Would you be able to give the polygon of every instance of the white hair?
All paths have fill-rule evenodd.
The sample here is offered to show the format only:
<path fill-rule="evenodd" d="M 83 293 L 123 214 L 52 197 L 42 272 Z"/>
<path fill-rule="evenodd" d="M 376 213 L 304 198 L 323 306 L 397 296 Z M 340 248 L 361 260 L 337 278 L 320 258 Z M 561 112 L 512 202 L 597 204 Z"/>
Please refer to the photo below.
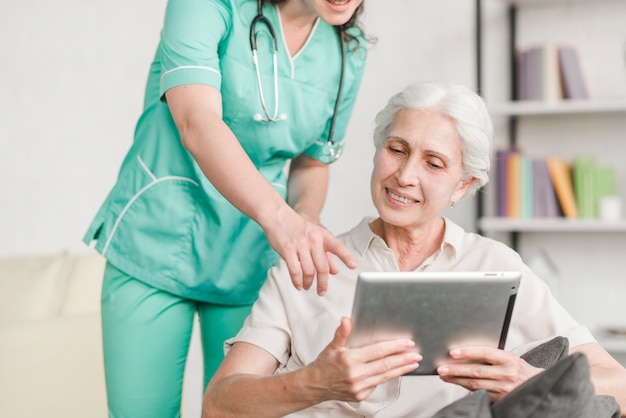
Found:
<path fill-rule="evenodd" d="M 433 110 L 449 117 L 455 124 L 462 143 L 464 178 L 468 179 L 474 177 L 476 179 L 464 195 L 471 196 L 489 181 L 489 172 L 494 133 L 493 125 L 483 99 L 469 88 L 459 85 L 435 82 L 419 82 L 410 85 L 400 92 L 391 97 L 387 105 L 375 117 L 374 144 L 377 150 L 384 144 L 389 134 L 391 124 L 397 112 L 403 109 L 428 110 Z"/>

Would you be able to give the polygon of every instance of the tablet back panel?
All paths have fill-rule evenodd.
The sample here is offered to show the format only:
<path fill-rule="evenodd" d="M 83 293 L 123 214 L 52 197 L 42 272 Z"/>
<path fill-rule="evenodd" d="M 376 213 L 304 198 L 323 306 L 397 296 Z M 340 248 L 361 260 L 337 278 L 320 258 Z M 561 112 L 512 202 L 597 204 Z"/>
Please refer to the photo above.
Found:
<path fill-rule="evenodd" d="M 371 342 L 400 337 L 412 338 L 424 358 L 419 368 L 409 374 L 424 375 L 436 374 L 437 365 L 453 362 L 447 353 L 453 347 L 464 345 L 485 345 L 500 348 L 504 346 L 521 274 L 516 272 L 364 272 L 359 275 L 356 289 L 352 315 L 353 329 L 349 341 L 350 346 L 357 347 Z"/>

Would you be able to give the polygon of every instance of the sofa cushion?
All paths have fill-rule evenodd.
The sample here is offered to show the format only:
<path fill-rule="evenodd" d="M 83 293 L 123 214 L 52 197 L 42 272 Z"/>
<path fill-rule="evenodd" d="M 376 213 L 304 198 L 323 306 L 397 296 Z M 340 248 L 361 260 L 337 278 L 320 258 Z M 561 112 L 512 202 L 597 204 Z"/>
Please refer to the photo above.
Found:
<path fill-rule="evenodd" d="M 0 324 L 0 385 L 2 402 L 0 402 L 0 417 L 25 417 L 68 418 L 80 417 L 107 418 L 107 414 L 100 319 L 98 315 L 63 317 L 10 324 Z"/>
<path fill-rule="evenodd" d="M 0 259 L 0 295 L 3 295 L 0 305 L 0 324 L 44 319 L 67 315 L 98 315 L 100 311 L 100 296 L 105 260 L 101 255 L 93 252 L 88 254 L 72 254 L 66 253 L 50 256 L 15 257 Z"/>
<path fill-rule="evenodd" d="M 439 410 L 432 418 L 492 418 L 491 405 L 489 394 L 486 390 L 478 390 Z"/>
<path fill-rule="evenodd" d="M 74 315 L 91 315 L 100 313 L 100 303 L 103 275 L 106 262 L 105 258 L 96 252 L 89 254 L 72 257 L 66 270 L 66 290 L 61 307 L 61 315 L 69 316 Z"/>
<path fill-rule="evenodd" d="M 53 256 L 0 258 L 0 295 L 4 295 L 0 304 L 0 323 L 13 323 L 17 321 L 39 320 L 58 315 L 61 309 L 65 288 L 64 277 L 64 269 L 67 265 L 68 254 Z"/>
<path fill-rule="evenodd" d="M 550 340 L 519 356 L 534 367 L 546 369 L 557 363 L 559 361 L 567 357 L 569 352 L 569 341 L 566 337 L 558 336 Z"/>
<path fill-rule="evenodd" d="M 530 379 L 502 398 L 492 406 L 493 418 L 540 418 L 561 416 L 571 418 L 585 418 L 596 416 L 594 412 L 594 389 L 590 379 L 589 369 L 586 358 L 582 353 L 575 353 Z"/>

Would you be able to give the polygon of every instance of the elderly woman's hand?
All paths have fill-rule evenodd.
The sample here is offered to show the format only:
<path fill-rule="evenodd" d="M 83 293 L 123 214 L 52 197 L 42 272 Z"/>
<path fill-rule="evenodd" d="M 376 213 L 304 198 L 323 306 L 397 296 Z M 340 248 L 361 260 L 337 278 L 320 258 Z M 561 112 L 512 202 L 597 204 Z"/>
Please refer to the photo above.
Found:
<path fill-rule="evenodd" d="M 489 391 L 492 403 L 501 398 L 526 381 L 543 370 L 532 366 L 517 355 L 513 353 L 491 347 L 477 346 L 468 346 L 451 350 L 450 354 L 453 359 L 463 361 L 463 363 L 452 363 L 441 365 L 436 369 L 442 381 L 458 384 L 472 391 L 483 389 Z"/>
<path fill-rule="evenodd" d="M 307 366 L 309 377 L 307 381 L 313 391 L 318 393 L 319 399 L 326 400 L 361 401 L 367 398 L 378 385 L 403 375 L 417 368 L 422 358 L 415 348 L 413 341 L 405 339 L 392 340 L 381 342 L 358 348 L 350 348 L 346 346 L 352 327 L 350 318 L 342 318 L 341 322 L 331 343 L 322 351 L 316 360 Z"/>

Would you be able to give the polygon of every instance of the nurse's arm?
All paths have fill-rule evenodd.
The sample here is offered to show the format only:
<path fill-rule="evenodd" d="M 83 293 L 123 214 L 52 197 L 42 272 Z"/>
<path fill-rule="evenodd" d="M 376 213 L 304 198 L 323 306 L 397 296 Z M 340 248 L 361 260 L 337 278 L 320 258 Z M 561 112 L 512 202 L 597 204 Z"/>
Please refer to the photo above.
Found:
<path fill-rule="evenodd" d="M 223 196 L 242 212 L 260 225 L 263 229 L 270 244 L 286 262 L 295 288 L 303 288 L 303 282 L 309 285 L 317 271 L 323 280 L 329 273 L 337 273 L 333 265 L 329 265 L 327 252 L 337 255 L 343 263 L 352 268 L 356 267 L 356 262 L 346 247 L 333 237 L 331 233 L 319 225 L 307 221 L 296 213 L 283 199 L 281 195 L 262 177 L 230 129 L 222 120 L 221 94 L 216 88 L 203 85 L 183 85 L 167 90 L 166 97 L 170 111 L 179 131 L 183 145 L 191 154 L 205 175 Z M 318 293 L 323 294 L 326 288 L 318 289 Z"/>
<path fill-rule="evenodd" d="M 301 155 L 293 159 L 290 165 L 287 194 L 287 201 L 294 210 L 306 219 L 315 223 L 320 224 L 320 215 L 322 211 L 327 192 L 329 179 L 329 166 L 302 153 Z"/>
<path fill-rule="evenodd" d="M 329 177 L 329 166 L 302 153 L 301 155 L 293 159 L 290 165 L 287 192 L 287 201 L 292 208 L 305 219 L 316 224 L 321 224 L 320 218 L 327 192 Z M 334 260 L 329 253 L 327 257 L 329 269 L 328 271 L 317 270 L 317 290 L 319 294 L 325 292 L 328 286 L 328 273 L 337 271 Z M 303 287 L 308 288 L 312 285 L 313 276 L 303 276 Z M 315 265 L 322 265 L 319 262 Z"/>

